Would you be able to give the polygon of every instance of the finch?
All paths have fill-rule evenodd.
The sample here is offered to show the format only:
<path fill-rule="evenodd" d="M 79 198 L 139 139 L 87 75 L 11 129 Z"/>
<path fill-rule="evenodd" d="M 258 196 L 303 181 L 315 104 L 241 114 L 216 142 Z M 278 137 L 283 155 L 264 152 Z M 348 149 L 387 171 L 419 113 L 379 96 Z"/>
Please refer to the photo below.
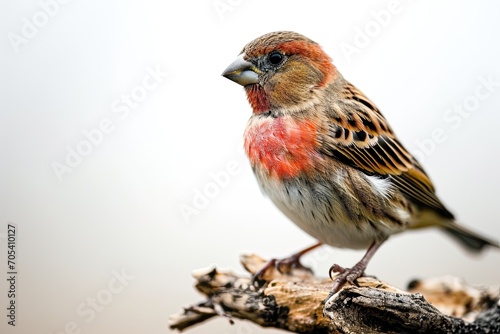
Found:
<path fill-rule="evenodd" d="M 267 33 L 248 43 L 234 62 L 221 75 L 243 86 L 253 111 L 244 134 L 244 147 L 260 188 L 285 215 L 300 228 L 318 240 L 318 244 L 294 255 L 291 261 L 297 262 L 302 254 L 322 244 L 343 248 L 368 249 L 363 258 L 349 269 L 334 264 L 329 273 L 338 272 L 331 292 L 336 292 L 347 282 L 354 283 L 364 272 L 368 263 L 381 244 L 391 235 L 410 229 L 435 226 L 441 229 L 472 251 L 481 251 L 486 245 L 500 248 L 499 244 L 459 225 L 452 214 L 437 197 L 433 184 L 422 167 L 400 142 L 379 109 L 359 90 L 342 76 L 319 44 L 298 33 L 286 31 Z"/>

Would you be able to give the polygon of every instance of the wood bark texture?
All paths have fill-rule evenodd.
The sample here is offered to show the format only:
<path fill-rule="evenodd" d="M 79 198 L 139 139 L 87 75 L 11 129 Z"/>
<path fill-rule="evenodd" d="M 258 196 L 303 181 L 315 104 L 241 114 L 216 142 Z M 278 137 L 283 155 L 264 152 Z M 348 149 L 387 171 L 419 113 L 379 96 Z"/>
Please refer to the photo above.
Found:
<path fill-rule="evenodd" d="M 193 273 L 196 289 L 204 295 L 206 299 L 194 305 L 186 307 L 176 314 L 170 316 L 170 328 L 181 331 L 216 316 L 226 317 L 232 324 L 236 318 L 250 321 L 263 327 L 279 328 L 294 333 L 341 334 L 380 333 L 500 333 L 500 294 L 498 288 L 473 288 L 458 278 L 448 277 L 411 281 L 406 292 L 372 277 L 362 277 L 357 280 L 358 286 L 346 284 L 337 294 L 329 295 L 332 284 L 330 279 L 317 278 L 310 271 L 303 268 L 287 268 L 285 274 L 273 268 L 266 271 L 263 281 L 258 284 L 252 284 L 251 277 L 236 275 L 231 271 L 212 268 L 198 270 Z M 244 268 L 252 275 L 265 264 L 265 260 L 255 255 L 245 255 L 240 258 Z"/>

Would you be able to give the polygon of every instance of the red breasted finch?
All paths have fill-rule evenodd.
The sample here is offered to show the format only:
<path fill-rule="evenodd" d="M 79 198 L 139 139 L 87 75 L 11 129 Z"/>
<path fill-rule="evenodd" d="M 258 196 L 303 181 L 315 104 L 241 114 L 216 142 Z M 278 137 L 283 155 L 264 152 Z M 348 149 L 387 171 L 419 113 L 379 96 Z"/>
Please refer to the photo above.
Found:
<path fill-rule="evenodd" d="M 284 31 L 266 34 L 247 44 L 237 59 L 223 72 L 223 76 L 243 86 L 253 111 L 244 134 L 244 147 L 261 189 L 285 215 L 307 233 L 317 239 L 319 243 L 291 257 L 287 263 L 297 264 L 301 255 L 323 243 L 331 246 L 368 250 L 363 258 L 349 270 L 334 264 L 329 271 L 339 273 L 334 282 L 332 292 L 336 292 L 347 282 L 352 283 L 363 274 L 369 261 L 378 248 L 390 235 L 410 229 L 437 226 L 459 241 L 469 250 L 480 251 L 486 246 L 500 247 L 497 243 L 458 225 L 454 217 L 437 197 L 432 183 L 421 166 L 399 141 L 381 112 L 361 91 L 344 79 L 329 57 L 317 43 L 297 33 Z M 263 270 L 277 263 L 273 261 Z"/>

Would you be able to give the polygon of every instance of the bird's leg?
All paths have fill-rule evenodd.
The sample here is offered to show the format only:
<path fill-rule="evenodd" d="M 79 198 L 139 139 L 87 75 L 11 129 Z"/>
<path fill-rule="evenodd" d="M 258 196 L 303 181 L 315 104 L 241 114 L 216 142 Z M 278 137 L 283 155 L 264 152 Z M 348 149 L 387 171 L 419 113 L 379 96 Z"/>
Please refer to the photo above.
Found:
<path fill-rule="evenodd" d="M 339 266 L 335 264 L 329 269 L 329 274 L 332 279 L 332 273 L 337 273 L 341 274 L 335 278 L 333 286 L 330 292 L 330 296 L 334 294 L 339 291 L 346 282 L 356 285 L 355 280 L 363 275 L 370 260 L 380 246 L 386 239 L 382 239 L 384 240 L 375 241 L 371 244 L 367 251 L 361 260 L 351 268 L 344 268 Z"/>
<path fill-rule="evenodd" d="M 283 274 L 287 273 L 296 268 L 304 269 L 310 271 L 311 269 L 304 267 L 300 262 L 300 258 L 305 254 L 322 245 L 323 243 L 319 242 L 286 258 L 282 259 L 272 259 L 268 262 L 258 271 L 254 274 L 252 278 L 253 282 L 259 282 L 264 280 L 265 273 L 270 269 L 274 268 Z"/>

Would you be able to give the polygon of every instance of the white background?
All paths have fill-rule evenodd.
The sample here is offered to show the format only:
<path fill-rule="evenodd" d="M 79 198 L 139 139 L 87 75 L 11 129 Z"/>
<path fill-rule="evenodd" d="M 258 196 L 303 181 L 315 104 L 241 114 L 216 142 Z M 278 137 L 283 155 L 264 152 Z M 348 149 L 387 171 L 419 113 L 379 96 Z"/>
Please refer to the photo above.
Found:
<path fill-rule="evenodd" d="M 374 100 L 409 150 L 422 152 L 421 145 L 425 142 L 429 151 L 420 158 L 444 202 L 467 226 L 500 240 L 500 207 L 498 199 L 500 161 L 498 135 L 500 120 L 500 48 L 498 43 L 500 3 L 493 1 L 400 1 L 396 13 L 380 25 L 373 14 L 389 8 L 390 1 L 236 1 L 69 1 L 44 18 L 39 1 L 2 2 L 0 6 L 0 153 L 0 277 L 6 277 L 6 223 L 18 225 L 17 329 L 6 325 L 7 281 L 0 279 L 0 331 L 10 333 L 168 333 L 168 315 L 203 298 L 192 287 L 191 270 L 212 265 L 242 270 L 237 259 L 242 252 L 255 252 L 267 257 L 284 257 L 314 241 L 293 225 L 261 194 L 241 149 L 243 129 L 251 112 L 242 88 L 219 75 L 248 41 L 272 30 L 295 30 L 322 44 L 344 76 Z M 462 277 L 472 284 L 498 285 L 500 278 L 500 251 L 489 250 L 479 256 L 471 256 L 441 232 L 431 229 L 392 237 L 376 254 L 367 272 L 403 288 L 412 278 L 451 275 Z M 53 168 L 54 161 L 64 165 L 68 152 L 86 140 L 83 131 L 95 130 L 104 118 L 115 125 L 70 172 L 62 174 L 60 182 Z M 361 251 L 323 249 L 303 259 L 323 277 L 332 263 L 350 266 L 362 256 Z M 206 205 L 186 220 L 179 208 L 193 207 L 196 191 L 204 191 L 212 181 L 210 174 L 224 171 L 229 163 L 237 167 L 227 185 L 218 189 Z M 278 333 L 237 321 L 234 327 L 219 318 L 192 329 L 189 333 Z M 147 94 L 128 115 L 114 113 L 124 94 Z M 146 92 L 140 88 L 150 69 L 169 73 L 155 89 Z M 21 38 L 26 21 L 39 23 L 38 31 L 15 47 L 11 41 L 14 35 Z M 480 100 L 474 97 L 477 88 L 484 93 L 480 78 L 496 81 L 488 97 Z M 451 122 L 453 107 L 466 103 L 471 111 Z M 445 139 L 433 146 L 428 142 L 437 128 Z M 113 273 L 124 271 L 131 278 L 120 286 Z M 96 298 L 99 310 L 91 317 L 91 298 Z M 370 36 L 361 44 L 359 33 L 367 28 Z M 346 44 L 357 48 L 356 54 L 346 54 Z"/>

